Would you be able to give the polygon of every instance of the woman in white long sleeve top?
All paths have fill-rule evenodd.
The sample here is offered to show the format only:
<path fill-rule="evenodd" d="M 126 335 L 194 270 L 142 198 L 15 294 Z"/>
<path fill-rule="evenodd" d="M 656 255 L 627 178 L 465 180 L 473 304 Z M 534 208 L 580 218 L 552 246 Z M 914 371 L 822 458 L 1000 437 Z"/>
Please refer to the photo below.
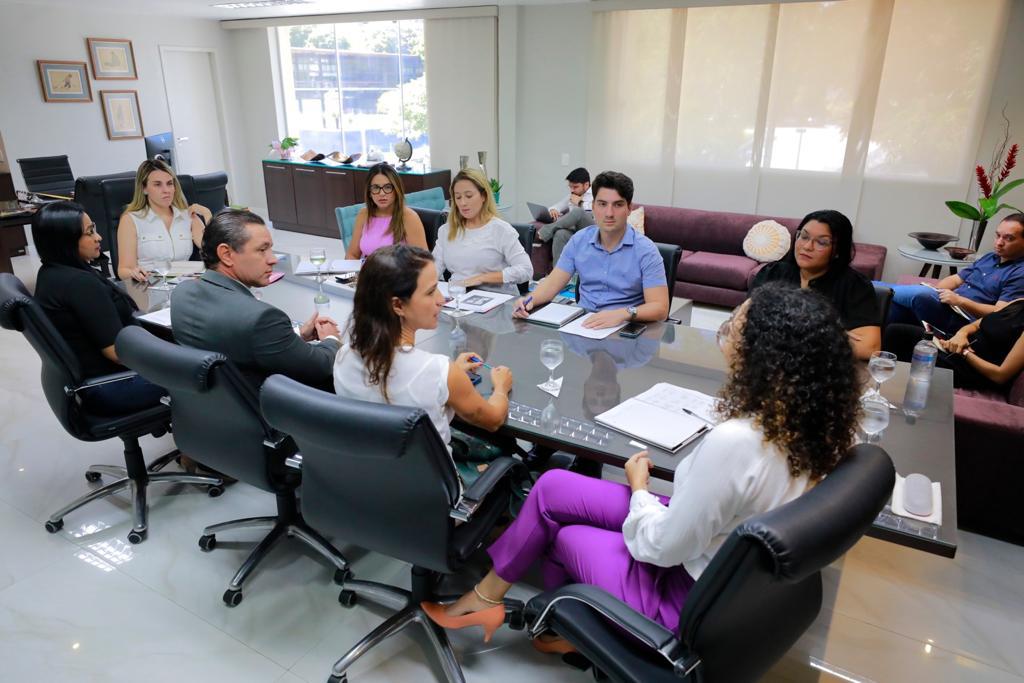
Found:
<path fill-rule="evenodd" d="M 467 287 L 479 286 L 512 294 L 518 294 L 516 284 L 528 282 L 533 274 L 532 262 L 519 241 L 518 233 L 509 223 L 497 217 L 497 209 L 489 184 L 483 174 L 473 169 L 464 169 L 455 175 L 450 189 L 451 203 L 448 222 L 440 227 L 433 253 L 438 272 L 450 271 L 452 282 L 462 281 Z"/>
<path fill-rule="evenodd" d="M 671 499 L 648 492 L 650 461 L 645 450 L 633 456 L 625 465 L 628 485 L 588 478 L 571 472 L 552 470 L 540 477 L 516 520 L 488 550 L 495 567 L 473 590 L 448 607 L 428 606 L 430 616 L 443 626 L 455 628 L 476 624 L 491 633 L 505 613 L 498 603 L 535 560 L 541 560 L 546 590 L 568 583 L 588 583 L 600 587 L 666 627 L 675 631 L 686 595 L 734 528 L 750 517 L 776 508 L 800 496 L 835 467 L 852 443 L 856 425 L 860 387 L 846 334 L 835 312 L 825 299 L 807 290 L 767 286 L 754 292 L 719 333 L 731 369 L 721 393 L 721 421 L 676 469 Z M 557 639 L 538 642 L 539 650 L 562 651 L 569 645 Z"/>

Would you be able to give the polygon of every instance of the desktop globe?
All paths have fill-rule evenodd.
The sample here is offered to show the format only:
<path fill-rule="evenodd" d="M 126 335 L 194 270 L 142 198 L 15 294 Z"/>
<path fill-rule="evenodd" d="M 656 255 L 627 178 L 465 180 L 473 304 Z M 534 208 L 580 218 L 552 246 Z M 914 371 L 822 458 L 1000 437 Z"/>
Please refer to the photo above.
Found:
<path fill-rule="evenodd" d="M 394 144 L 393 149 L 400 163 L 396 170 L 404 171 L 410 168 L 406 163 L 412 158 L 413 150 L 413 146 L 407 137 L 403 140 Z"/>

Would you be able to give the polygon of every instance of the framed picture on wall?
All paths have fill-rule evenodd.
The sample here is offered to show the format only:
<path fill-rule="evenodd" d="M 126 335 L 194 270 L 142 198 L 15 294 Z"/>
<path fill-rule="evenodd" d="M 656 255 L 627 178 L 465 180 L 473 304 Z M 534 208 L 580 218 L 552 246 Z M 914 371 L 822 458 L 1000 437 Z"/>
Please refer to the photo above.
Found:
<path fill-rule="evenodd" d="M 36 60 L 44 102 L 92 102 L 92 95 L 85 62 L 81 62 L 54 60 Z"/>
<path fill-rule="evenodd" d="M 87 43 L 94 80 L 137 80 L 136 64 L 131 40 L 104 38 L 87 38 Z"/>
<path fill-rule="evenodd" d="M 143 129 L 137 91 L 133 90 L 101 90 L 99 94 L 102 105 L 106 127 L 109 139 L 113 140 L 143 138 Z"/>

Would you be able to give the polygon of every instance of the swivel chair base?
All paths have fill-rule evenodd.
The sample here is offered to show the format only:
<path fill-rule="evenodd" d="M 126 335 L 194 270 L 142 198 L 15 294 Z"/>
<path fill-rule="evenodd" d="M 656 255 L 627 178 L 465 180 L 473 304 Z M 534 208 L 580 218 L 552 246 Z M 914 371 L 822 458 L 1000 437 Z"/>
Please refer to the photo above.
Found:
<path fill-rule="evenodd" d="M 269 532 L 254 548 L 233 577 L 222 597 L 223 602 L 229 607 L 235 607 L 243 601 L 242 585 L 279 540 L 285 536 L 296 538 L 328 560 L 335 566 L 334 582 L 340 584 L 352 576 L 346 558 L 327 540 L 306 524 L 299 513 L 294 493 L 290 492 L 277 495 L 278 515 L 244 518 L 212 525 L 205 528 L 197 545 L 206 553 L 216 548 L 216 533 L 229 530 L 248 528 L 270 528 Z"/>
<path fill-rule="evenodd" d="M 87 493 L 53 513 L 45 523 L 46 530 L 54 534 L 63 528 L 65 515 L 89 503 L 129 489 L 133 500 L 133 528 L 126 537 L 131 544 L 141 543 L 148 536 L 148 514 L 147 489 L 150 484 L 193 484 L 209 486 L 208 493 L 209 497 L 218 497 L 223 491 L 223 482 L 220 478 L 175 472 L 169 473 L 159 471 L 180 454 L 175 450 L 154 460 L 143 471 L 133 476 L 134 458 L 144 463 L 136 438 L 122 437 L 125 442 L 126 467 L 96 464 L 89 467 L 85 474 L 86 480 L 90 482 L 99 481 L 103 475 L 118 477 L 115 481 Z"/>
<path fill-rule="evenodd" d="M 352 607 L 359 596 L 395 610 L 394 614 L 363 638 L 339 659 L 334 663 L 328 683 L 348 683 L 347 670 L 363 655 L 377 645 L 413 624 L 419 624 L 427 636 L 449 683 L 465 683 L 465 677 L 453 651 L 445 629 L 434 623 L 420 607 L 422 601 L 453 602 L 458 596 L 435 596 L 432 588 L 438 577 L 437 573 L 415 566 L 412 569 L 412 591 L 406 590 L 377 582 L 351 579 L 345 581 L 338 601 L 345 607 Z M 506 621 L 512 629 L 524 629 L 523 603 L 515 600 L 506 600 Z"/>

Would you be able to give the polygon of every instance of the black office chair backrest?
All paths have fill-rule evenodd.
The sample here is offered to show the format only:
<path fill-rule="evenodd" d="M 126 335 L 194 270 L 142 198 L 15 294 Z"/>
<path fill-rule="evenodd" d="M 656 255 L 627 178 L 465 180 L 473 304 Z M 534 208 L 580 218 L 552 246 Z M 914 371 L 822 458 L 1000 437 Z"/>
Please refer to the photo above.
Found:
<path fill-rule="evenodd" d="M 214 214 L 228 206 L 228 196 L 226 188 L 228 181 L 226 172 L 216 172 L 207 174 L 191 176 L 179 176 L 182 185 L 182 189 L 189 204 L 197 203 L 207 208 Z M 190 187 L 186 187 L 184 177 L 190 180 Z"/>
<path fill-rule="evenodd" d="M 272 426 L 293 436 L 302 454 L 303 512 L 306 522 L 323 533 L 434 571 L 451 572 L 448 550 L 453 527 L 448 511 L 458 501 L 459 487 L 453 460 L 423 409 L 356 401 L 313 389 L 281 375 L 273 375 L 264 383 L 261 392 L 262 411 Z"/>
<path fill-rule="evenodd" d="M 879 325 L 883 333 L 884 333 L 894 292 L 891 288 L 884 285 L 877 284 L 873 284 L 876 303 L 879 315 Z"/>
<path fill-rule="evenodd" d="M 150 381 L 165 388 L 170 395 L 173 430 L 177 447 L 193 459 L 256 487 L 273 492 L 281 491 L 285 473 L 284 459 L 295 451 L 291 441 L 273 430 L 262 417 L 257 394 L 233 364 L 222 354 L 179 345 L 160 339 L 139 326 L 128 326 L 118 334 L 115 344 L 118 355 L 123 363 Z M 279 448 L 264 443 L 280 442 Z"/>
<path fill-rule="evenodd" d="M 75 201 L 80 204 L 96 225 L 99 233 L 103 241 L 101 247 L 104 251 L 109 251 L 112 231 L 105 208 L 101 185 L 102 181 L 112 179 L 134 178 L 136 174 L 132 170 L 121 173 L 78 177 L 75 181 L 75 187 L 74 191 Z"/>
<path fill-rule="evenodd" d="M 66 155 L 40 157 L 17 159 L 28 191 L 35 193 L 51 194 L 69 198 L 73 196 L 75 180 Z"/>
<path fill-rule="evenodd" d="M 679 635 L 685 646 L 701 660 L 699 680 L 714 681 L 754 680 L 760 676 L 794 644 L 818 615 L 823 597 L 820 570 L 844 554 L 867 530 L 892 493 L 896 475 L 890 457 L 876 445 L 856 445 L 834 471 L 810 491 L 784 506 L 753 518 L 737 527 L 719 550 L 692 589 L 681 612 Z"/>
<path fill-rule="evenodd" d="M 54 326 L 41 306 L 31 297 L 21 281 L 14 275 L 0 272 L 0 326 L 23 333 L 42 361 L 41 382 L 44 395 L 53 412 L 66 431 L 77 438 L 88 439 L 85 417 L 73 392 L 85 378 L 78 360 L 72 350 Z"/>
<path fill-rule="evenodd" d="M 444 222 L 444 215 L 441 211 L 433 209 L 418 207 L 410 207 L 418 216 L 423 224 L 428 251 L 432 251 L 436 243 L 438 230 Z"/>
<path fill-rule="evenodd" d="M 131 202 L 134 192 L 135 183 L 134 174 L 130 177 L 124 178 L 108 178 L 101 181 L 100 185 L 103 202 L 104 220 L 106 221 L 109 237 L 101 247 L 109 251 L 112 269 L 116 277 L 118 262 L 117 227 L 125 206 Z"/>
<path fill-rule="evenodd" d="M 513 223 L 512 226 L 517 231 L 519 240 L 529 258 L 532 254 L 533 245 L 536 232 L 536 228 L 534 224 Z M 518 283 L 517 286 L 521 295 L 527 294 L 529 290 L 529 282 L 525 283 Z"/>

